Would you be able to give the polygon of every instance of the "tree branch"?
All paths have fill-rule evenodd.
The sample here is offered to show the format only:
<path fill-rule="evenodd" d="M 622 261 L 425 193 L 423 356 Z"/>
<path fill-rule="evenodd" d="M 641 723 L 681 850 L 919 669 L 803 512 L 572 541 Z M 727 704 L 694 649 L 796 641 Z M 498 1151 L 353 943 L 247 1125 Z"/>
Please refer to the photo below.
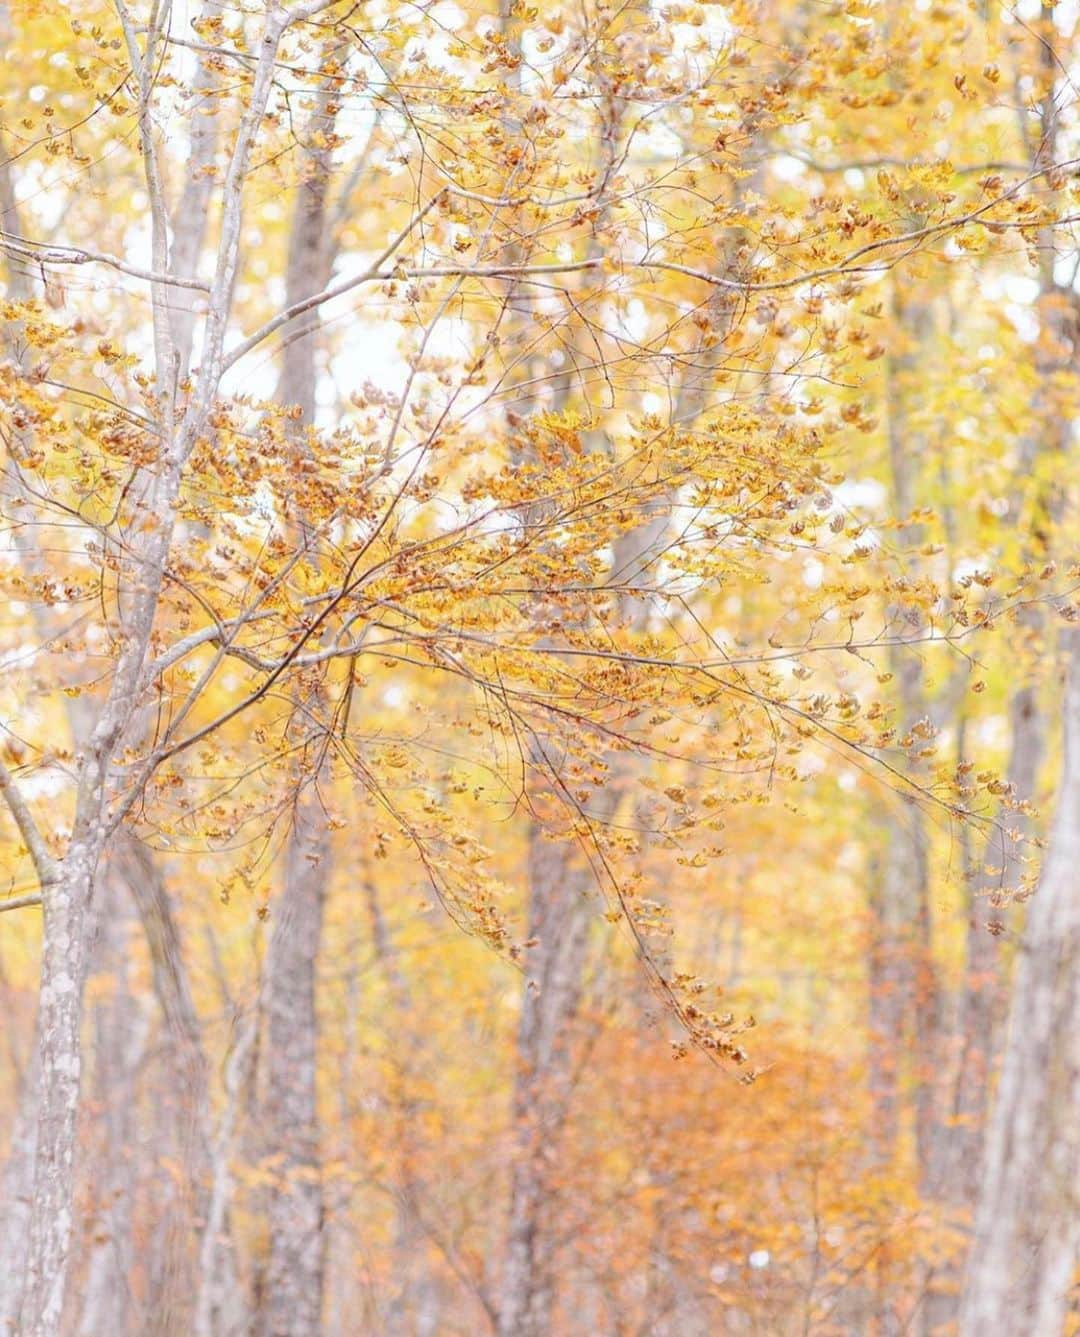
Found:
<path fill-rule="evenodd" d="M 209 293 L 209 285 L 199 280 L 176 277 L 146 270 L 110 255 L 67 246 L 46 245 L 5 232 L 0 232 L 3 248 L 40 264 L 58 264 L 79 265 L 90 263 L 101 263 L 134 277 L 153 283 Z"/>
<path fill-rule="evenodd" d="M 284 309 L 225 356 L 221 367 L 224 373 L 276 330 L 301 315 L 366 283 L 406 279 L 442 277 L 509 278 L 563 274 L 611 268 L 609 261 L 601 256 L 553 264 L 464 266 L 448 266 L 380 268 L 444 194 L 453 192 L 453 187 L 444 187 L 419 211 L 368 270 L 330 286 Z M 1074 165 L 1076 159 L 1033 172 L 1001 195 L 983 202 L 967 213 L 863 245 L 830 266 L 781 279 L 751 282 L 726 277 L 672 261 L 642 259 L 618 261 L 620 269 L 657 270 L 678 273 L 715 287 L 747 293 L 777 292 L 853 272 L 880 272 L 880 266 L 856 265 L 857 261 L 882 250 L 916 245 L 933 237 L 974 224 L 983 225 L 983 216 L 1000 204 L 1016 196 L 1023 187 L 1052 170 L 1063 170 Z"/>
<path fill-rule="evenodd" d="M 368 269 L 362 274 L 325 288 L 320 292 L 293 303 L 263 325 L 225 357 L 222 367 L 223 373 L 276 330 L 292 321 L 295 317 L 315 308 L 361 284 L 393 277 L 393 272 L 385 272 L 380 269 L 446 193 L 445 188 L 435 194 L 427 204 L 414 215 Z"/>
<path fill-rule="evenodd" d="M 34 893 L 0 901 L 0 913 L 42 904 L 42 897 L 40 893 Z"/>
<path fill-rule="evenodd" d="M 0 790 L 13 817 L 33 861 L 42 888 L 57 882 L 59 878 L 59 864 L 52 856 L 23 796 L 5 763 L 0 759 Z M 16 908 L 9 903 L 5 908 Z"/>

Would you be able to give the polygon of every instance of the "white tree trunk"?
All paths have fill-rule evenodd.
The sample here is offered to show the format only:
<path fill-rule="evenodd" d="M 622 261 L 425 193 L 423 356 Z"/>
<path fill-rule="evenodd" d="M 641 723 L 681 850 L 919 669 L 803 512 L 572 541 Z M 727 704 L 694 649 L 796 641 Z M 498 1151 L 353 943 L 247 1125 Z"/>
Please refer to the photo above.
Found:
<path fill-rule="evenodd" d="M 4 1264 L 0 1269 L 0 1334 L 15 1333 L 22 1299 L 28 1243 L 28 1231 L 31 1209 L 37 1130 L 37 1101 L 39 1086 L 37 1067 L 38 1044 L 35 1030 L 32 1040 L 32 1057 L 26 1067 L 2 1182 L 3 1227 L 1 1236 Z"/>
<path fill-rule="evenodd" d="M 74 1160 L 81 1067 L 81 1028 L 91 900 L 95 875 L 109 830 L 110 771 L 139 707 L 164 572 L 173 537 L 177 501 L 186 464 L 216 398 L 224 364 L 224 342 L 239 264 L 243 189 L 254 144 L 269 98 L 278 48 L 286 26 L 318 7 L 322 0 L 308 0 L 287 13 L 277 2 L 267 6 L 248 103 L 240 124 L 223 183 L 221 235 L 205 325 L 206 339 L 200 371 L 181 421 L 175 421 L 176 363 L 168 290 L 161 282 L 152 283 L 156 374 L 162 403 L 163 450 L 141 498 L 149 523 L 132 545 L 120 577 L 126 592 L 126 638 L 114 668 L 106 700 L 80 759 L 73 830 L 63 862 L 57 865 L 8 779 L 3 793 L 35 858 L 42 888 L 43 930 L 39 1026 L 40 1101 L 27 1285 L 19 1331 L 26 1337 L 54 1337 L 60 1329 L 72 1229 Z M 121 10 L 129 57 L 140 81 L 139 125 L 152 222 L 154 273 L 169 272 L 166 213 L 150 104 L 159 27 L 151 25 L 142 42 Z"/>
<path fill-rule="evenodd" d="M 1080 1250 L 1080 866 L 1080 631 L 1068 634 L 1068 674 L 1064 698 L 1065 758 L 1056 819 L 1038 890 L 1031 902 L 1017 968 L 1002 1075 L 990 1130 L 972 1253 L 961 1311 L 961 1337 L 1020 1334 L 1026 1337 L 1059 1337 L 1064 1330 L 1067 1298 Z"/>
<path fill-rule="evenodd" d="M 91 1210 L 83 1225 L 83 1251 L 87 1255 L 79 1293 L 69 1296 L 65 1326 L 75 1321 L 74 1309 L 78 1309 L 78 1337 L 126 1333 L 136 1327 L 145 1331 L 144 1313 L 131 1284 L 137 1246 L 134 1236 L 134 1197 L 140 1185 L 139 1154 L 146 1149 L 137 1118 L 138 1077 L 147 1049 L 153 1003 L 138 991 L 138 981 L 131 978 L 131 948 L 138 929 L 135 908 L 111 864 L 98 881 L 92 972 L 109 980 L 108 992 L 96 998 L 91 1006 L 93 1089 L 99 1113 L 94 1130 L 95 1152 L 87 1158 L 81 1178 L 90 1189 Z"/>
<path fill-rule="evenodd" d="M 59 1332 L 72 1227 L 75 1138 L 81 1071 L 80 1037 L 90 895 L 101 846 L 88 842 L 68 854 L 59 882 L 46 889 L 39 1003 L 39 1055 L 41 1082 L 27 1280 L 19 1329 L 20 1337 L 52 1337 Z"/>

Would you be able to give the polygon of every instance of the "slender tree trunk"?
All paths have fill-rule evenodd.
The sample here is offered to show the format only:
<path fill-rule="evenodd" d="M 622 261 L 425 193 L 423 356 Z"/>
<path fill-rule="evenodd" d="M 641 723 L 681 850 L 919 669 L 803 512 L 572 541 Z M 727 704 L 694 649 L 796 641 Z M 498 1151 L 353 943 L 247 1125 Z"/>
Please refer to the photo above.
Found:
<path fill-rule="evenodd" d="M 31 1060 L 26 1068 L 17 1107 L 2 1184 L 3 1223 L 2 1232 L 4 1266 L 0 1268 L 0 1333 L 15 1333 L 21 1305 L 28 1245 L 28 1229 L 30 1220 L 37 1133 L 39 1079 L 37 1070 L 38 1048 L 36 1029 L 32 1041 Z"/>
<path fill-rule="evenodd" d="M 220 117 L 214 95 L 221 79 L 203 53 L 196 56 L 198 64 L 187 104 L 189 154 L 185 172 L 184 187 L 173 214 L 171 262 L 175 273 L 185 277 L 194 277 L 204 248 L 209 222 L 210 205 L 215 186 L 214 168 L 219 138 Z M 172 299 L 172 329 L 177 358 L 179 380 L 186 376 L 190 367 L 196 321 L 197 293 L 190 289 L 175 289 Z M 202 0 L 200 24 L 220 18 L 224 7 L 221 0 Z"/>
<path fill-rule="evenodd" d="M 518 1026 L 512 1104 L 512 1134 L 509 1200 L 499 1300 L 498 1331 L 501 1337 L 542 1337 L 549 1332 L 555 1280 L 552 1270 L 551 1220 L 555 1199 L 555 1166 L 570 1095 L 572 1023 L 577 1007 L 588 938 L 587 873 L 574 859 L 570 846 L 547 837 L 541 824 L 532 822 L 527 837 L 528 952 Z M 508 345 L 531 340 L 532 300 L 528 292 L 509 286 Z M 536 394 L 529 386 L 532 368 L 527 364 L 519 370 L 526 388 L 513 405 L 515 416 L 526 417 L 536 406 Z M 512 46 L 521 42 L 518 22 L 507 0 L 500 5 L 504 33 Z M 543 798 L 537 795 L 535 803 L 547 803 L 552 819 L 560 813 L 559 799 L 545 779 Z M 531 759 L 537 774 L 545 775 L 548 763 L 537 741 Z M 525 259 L 517 247 L 509 247 L 512 264 Z M 556 391 L 556 402 L 568 392 L 568 379 Z"/>
<path fill-rule="evenodd" d="M 249 1072 L 251 1057 L 257 1031 L 258 1013 L 254 1008 L 249 1015 L 237 1017 L 233 1043 L 224 1066 L 224 1103 L 211 1153 L 211 1180 L 199 1253 L 198 1288 L 195 1299 L 193 1331 L 196 1337 L 237 1337 L 251 1330 L 235 1285 L 227 1219 L 232 1193 L 232 1162 L 236 1141 L 236 1127 L 241 1100 L 241 1089 Z"/>
<path fill-rule="evenodd" d="M 215 118 L 201 118 L 193 130 L 188 186 L 176 221 L 184 224 L 176 229 L 176 249 L 173 257 L 179 272 L 187 274 L 193 267 L 205 233 L 208 199 L 213 183 L 206 169 L 213 156 Z M 7 153 L 0 144 L 0 158 L 4 159 L 0 174 L 0 209 L 4 231 L 23 236 Z M 93 727 L 92 707 L 85 699 L 66 704 L 76 745 L 84 745 Z M 88 921 L 78 905 L 71 905 L 46 918 L 46 937 L 52 924 L 59 922 L 62 945 Z M 36 548 L 34 534 L 28 528 L 20 528 L 15 537 L 22 564 L 28 572 L 41 571 L 46 565 Z M 162 984 L 159 943 L 155 943 L 148 902 L 137 894 L 140 880 L 129 882 L 146 925 L 155 969 L 155 985 Z M 194 293 L 178 288 L 176 301 L 185 308 L 179 347 L 184 347 L 186 368 L 194 319 Z M 10 1283 L 4 1290 L 4 1309 L 11 1323 L 21 1301 L 22 1268 L 17 1266 L 8 1272 Z M 25 1229 L 18 1227 L 22 1206 L 13 1204 L 7 1218 L 13 1229 L 20 1228 L 20 1237 L 13 1250 L 4 1252 L 9 1259 L 25 1253 L 29 1243 Z M 18 301 L 30 297 L 32 289 L 24 273 L 16 266 L 10 274 L 9 294 Z M 36 1120 L 40 1063 L 36 1060 L 24 1100 Z M 24 1141 L 22 1174 L 28 1178 L 34 1174 L 36 1132 Z M 168 989 L 156 989 L 170 1026 L 178 1019 L 170 1014 Z M 160 880 L 143 848 L 143 874 L 160 886 Z M 210 77 L 202 62 L 196 82 L 200 94 L 210 87 Z M 42 623 L 43 607 L 34 604 L 39 634 L 47 641 L 50 629 Z M 208 0 L 203 9 L 204 17 L 220 13 L 218 0 Z M 174 979 L 182 979 L 184 970 L 177 954 L 171 968 Z M 58 977 L 63 985 L 68 974 L 61 965 Z M 61 1131 L 67 1127 L 67 1114 L 56 1127 Z M 105 1052 L 111 1046 L 101 1037 L 100 1051 Z M 19 1194 L 19 1203 L 29 1203 L 29 1194 Z M 48 968 L 51 976 L 58 970 L 55 959 Z M 122 1026 L 123 1018 L 113 1015 L 112 1020 Z M 96 857 L 91 849 L 87 858 L 93 863 Z M 155 1310 L 155 1323 L 162 1317 Z M 98 1266 L 95 1275 L 104 1275 Z M 89 901 L 92 889 L 85 894 Z"/>
<path fill-rule="evenodd" d="M 582 872 L 568 857 L 567 847 L 546 838 L 534 826 L 530 838 L 528 868 L 530 894 L 528 936 L 537 945 L 529 952 L 518 1034 L 513 1116 L 514 1120 L 510 1206 L 499 1330 L 501 1337 L 545 1337 L 549 1333 L 553 1290 L 550 1213 L 554 1201 L 561 1128 L 565 1122 L 571 1086 L 571 1024 L 578 1007 L 589 925 L 583 907 Z"/>
<path fill-rule="evenodd" d="M 968 920 L 966 973 L 957 1034 L 958 1060 L 948 1127 L 945 1133 L 937 1191 L 951 1208 L 974 1212 L 983 1188 L 991 1075 L 1000 1048 L 1005 998 L 1004 977 L 996 932 L 1006 923 L 1008 902 L 1023 886 L 1025 843 L 1035 830 L 1029 807 L 1036 799 L 1039 773 L 1046 750 L 1047 719 L 1040 705 L 1036 666 L 1045 655 L 1050 636 L 1044 609 L 1034 604 L 1021 610 L 1016 622 L 1018 661 L 1026 666 L 1009 702 L 1010 755 L 1005 775 L 1016 807 L 1008 822 L 1019 837 L 1019 845 L 995 834 L 986 844 L 980 874 L 974 879 Z M 1021 497 L 1041 457 L 1065 461 L 1073 448 L 1072 405 L 1061 400 L 1061 386 L 1075 381 L 1076 343 L 1072 295 L 1057 282 L 1054 229 L 1045 227 L 1039 234 L 1039 294 L 1035 309 L 1041 329 L 1033 351 L 1037 383 L 1032 425 L 1020 440 L 1011 507 L 1014 522 L 1022 520 Z M 1042 0 L 1040 58 L 1046 82 L 1038 140 L 1030 145 L 1033 170 L 1057 160 L 1060 118 L 1056 94 L 1060 70 L 1055 45 L 1055 2 Z M 1052 529 L 1060 521 L 1059 468 L 1053 468 L 1040 489 L 1035 513 L 1027 523 L 1022 555 L 1035 567 L 1056 555 Z M 960 1300 L 959 1265 L 927 1302 L 928 1323 L 938 1327 L 955 1321 Z"/>
<path fill-rule="evenodd" d="M 72 1227 L 76 1123 L 81 1067 L 81 1025 L 93 882 L 107 836 L 112 763 L 128 734 L 139 705 L 184 469 L 217 395 L 240 252 L 243 191 L 255 138 L 269 100 L 277 51 L 286 25 L 302 16 L 303 5 L 287 12 L 274 2 L 266 10 L 250 91 L 224 179 L 222 232 L 206 321 L 206 345 L 197 381 L 181 418 L 176 415 L 177 361 L 172 340 L 168 294 L 163 283 L 151 283 L 155 358 L 163 442 L 154 477 L 145 481 L 130 504 L 144 507 L 155 523 L 141 528 L 126 553 L 119 580 L 130 596 L 125 602 L 125 637 L 114 664 L 108 692 L 79 763 L 74 823 L 64 860 L 57 864 L 15 792 L 4 793 L 28 836 L 42 890 L 43 928 L 39 1034 L 41 1089 L 27 1287 L 23 1302 L 21 1331 L 27 1337 L 55 1337 L 61 1321 Z M 168 272 L 168 228 L 150 104 L 161 28 L 153 24 L 144 33 L 142 48 L 124 10 L 121 15 L 129 58 L 139 82 L 139 125 L 152 223 L 152 261 L 156 273 Z"/>
<path fill-rule="evenodd" d="M 153 989 L 165 1022 L 166 1044 L 165 1064 L 169 1065 L 169 1079 L 157 1109 L 158 1123 L 165 1123 L 163 1144 L 169 1148 L 180 1171 L 179 1183 L 167 1179 L 162 1237 L 163 1251 L 150 1288 L 146 1331 L 154 1337 L 168 1337 L 190 1329 L 200 1219 L 205 1219 L 205 1180 L 209 1174 L 210 1152 L 208 1066 L 200 1025 L 184 960 L 183 948 L 168 887 L 151 851 L 136 838 L 120 835 L 111 854 L 138 909 L 149 950 Z"/>
<path fill-rule="evenodd" d="M 95 973 L 108 979 L 108 993 L 95 999 L 91 1012 L 94 1041 L 92 1053 L 93 1075 L 91 1102 L 96 1108 L 96 1153 L 90 1160 L 88 1177 L 92 1185 L 89 1254 L 79 1293 L 78 1337 L 97 1337 L 101 1334 L 122 1334 L 145 1326 L 132 1304 L 136 1267 L 136 1251 L 133 1237 L 134 1199 L 140 1179 L 137 1157 L 145 1145 L 138 1133 L 138 1075 L 151 1025 L 146 1006 L 132 991 L 129 975 L 130 950 L 137 923 L 135 909 L 111 867 L 99 881 L 99 899 L 94 951 Z"/>
<path fill-rule="evenodd" d="M 320 1331 L 323 1260 L 323 1212 L 316 1091 L 317 1036 L 315 983 L 327 870 L 328 844 L 325 815 L 317 801 L 301 801 L 296 806 L 286 865 L 286 886 L 279 905 L 267 963 L 267 1085 L 264 1119 L 276 1180 L 269 1206 L 270 1253 L 263 1287 L 259 1329 L 270 1337 L 295 1337 Z"/>
<path fill-rule="evenodd" d="M 1080 907 L 1080 632 L 1073 631 L 1066 637 L 1067 682 L 1064 697 L 1065 755 L 1056 820 L 1038 889 L 1030 904 L 1012 999 L 1002 1075 L 989 1134 L 976 1222 L 976 1235 L 961 1307 L 960 1337 L 1021 1333 L 1035 1337 L 1058 1337 L 1064 1330 L 1068 1294 L 1080 1255 Z"/>
<path fill-rule="evenodd" d="M 319 783 L 329 781 L 328 740 L 318 736 L 310 746 L 322 758 L 312 782 L 298 785 L 285 863 L 284 889 L 279 900 L 266 965 L 264 998 L 268 1019 L 265 1050 L 266 1092 L 263 1120 L 267 1151 L 278 1177 L 269 1203 L 269 1254 L 260 1289 L 256 1330 L 268 1337 L 299 1337 L 320 1329 L 325 1245 L 317 1102 L 317 1046 L 316 973 L 324 904 L 328 888 L 330 843 Z M 332 135 L 336 116 L 333 81 L 326 79 L 316 93 L 299 158 L 299 181 L 290 239 L 286 280 L 286 306 L 308 297 L 325 285 L 330 266 L 327 209 L 333 150 L 325 146 Z M 317 311 L 284 328 L 284 353 L 277 399 L 299 413 L 290 430 L 298 462 L 308 455 L 305 435 L 315 418 Z M 326 696 L 317 685 L 308 699 L 295 701 L 299 733 L 308 735 L 325 713 Z M 311 538 L 299 505 L 293 519 L 299 542 L 307 548 Z"/>
<path fill-rule="evenodd" d="M 35 1020 L 32 1057 L 27 1067 L 21 1091 L 3 1182 L 3 1266 L 0 1270 L 0 1321 L 5 1332 L 15 1330 L 20 1310 L 25 1280 L 25 1265 L 29 1244 L 28 1234 L 36 1153 L 40 1072 L 37 1028 L 41 1021 Z M 0 133 L 0 229 L 6 234 L 24 236 L 6 137 Z M 12 302 L 24 302 L 32 296 L 32 286 L 18 261 L 7 260 L 7 294 Z M 24 372 L 28 365 L 19 327 L 11 321 L 4 323 L 4 341 L 12 359 Z M 5 0 L 0 0 L 0 37 L 10 34 L 10 17 Z M 26 447 L 25 433 L 15 431 L 12 444 L 18 457 Z M 15 528 L 15 543 L 23 542 L 22 527 Z M 27 558 L 24 542 L 19 555 L 25 566 Z"/>
<path fill-rule="evenodd" d="M 556 1169 L 572 1094 L 574 1023 L 579 1009 L 588 945 L 592 872 L 571 845 L 552 841 L 536 823 L 529 832 L 528 871 L 529 902 L 528 937 L 530 944 L 519 1023 L 513 1107 L 514 1129 L 509 1214 L 498 1329 L 501 1337 L 548 1337 L 555 1296 L 554 1218 L 560 1197 Z M 660 501 L 631 532 L 619 537 L 613 553 L 610 583 L 625 590 L 618 598 L 621 619 L 641 631 L 648 622 L 649 606 L 632 592 L 647 579 L 664 541 L 669 522 L 669 508 Z M 680 385 L 674 412 L 676 429 L 688 430 L 703 412 L 713 390 L 712 376 L 721 343 L 718 339 L 710 348 L 695 349 L 694 368 Z M 625 107 L 611 92 L 601 67 L 596 74 L 601 94 L 597 174 L 606 181 L 618 163 Z M 600 822 L 612 817 L 632 782 L 632 770 L 621 757 L 614 761 Z M 631 44 L 642 39 L 632 23 L 642 8 L 635 4 L 627 7 L 625 38 Z M 731 315 L 725 295 L 714 302 L 715 329 L 725 327 Z M 512 308 L 515 322 L 528 328 L 528 302 Z M 553 817 L 561 807 L 557 793 L 545 792 L 535 801 L 550 804 Z M 524 415 L 533 406 L 529 399 L 514 406 Z M 536 769 L 543 774 L 549 759 L 541 757 Z M 596 233 L 602 233 L 606 211 L 602 209 Z M 601 254 L 600 242 L 593 240 L 592 254 Z"/>
<path fill-rule="evenodd" d="M 1019 885 L 1022 871 L 1015 851 L 1004 850 L 993 839 L 983 851 L 982 864 L 1003 869 L 997 877 L 979 876 L 974 880 L 967 924 L 965 982 L 958 1027 L 960 1048 L 953 1107 L 942 1167 L 941 1192 L 952 1205 L 973 1207 L 978 1197 L 992 1067 L 1001 1027 L 1004 989 L 998 940 L 987 926 L 1001 914 L 995 909 L 1002 887 L 1014 892 Z M 1034 800 L 1039 768 L 1045 748 L 1046 719 L 1038 707 L 1036 685 L 1027 682 L 1017 689 L 1010 704 L 1011 752 L 1006 774 L 1017 798 L 1029 802 Z M 1031 819 L 1016 813 L 1009 824 L 1024 836 L 1031 834 Z"/>
<path fill-rule="evenodd" d="M 929 841 L 924 812 L 912 795 L 890 795 L 884 819 L 884 842 L 871 887 L 869 978 L 870 1012 L 870 1089 L 874 1110 L 874 1140 L 877 1157 L 885 1163 L 894 1156 L 901 1122 L 904 1077 L 911 1079 L 914 1097 L 917 1159 L 921 1179 L 927 1179 L 934 1135 L 933 1061 L 937 1049 L 936 988 L 931 945 Z M 894 288 L 893 311 L 902 346 L 887 365 L 888 437 L 894 513 L 906 520 L 917 507 L 919 462 L 926 450 L 926 440 L 915 430 L 909 409 L 922 354 L 933 323 L 929 304 Z M 890 667 L 896 686 L 896 729 L 899 740 L 908 740 L 930 712 L 919 652 L 895 643 L 890 650 Z M 909 609 L 899 605 L 889 610 L 892 634 L 902 638 L 907 629 L 919 629 Z M 916 553 L 923 537 L 918 526 L 907 525 L 901 532 L 902 548 L 910 556 Z M 908 765 L 909 777 L 918 784 L 919 769 Z"/>
<path fill-rule="evenodd" d="M 39 1062 L 42 1075 L 27 1276 L 19 1333 L 24 1337 L 53 1337 L 60 1329 L 73 1216 L 75 1141 L 81 1070 L 80 1038 L 90 899 L 101 843 L 89 841 L 69 851 L 58 881 L 46 889 L 39 998 Z"/>
<path fill-rule="evenodd" d="M 499 1337 L 547 1337 L 554 1298 L 553 1219 L 557 1199 L 556 1168 L 571 1095 L 573 1024 L 579 1003 L 588 942 L 590 871 L 571 844 L 551 839 L 541 822 L 532 822 L 528 831 L 527 872 L 528 909 L 526 970 L 518 1025 L 512 1105 L 512 1140 L 509 1200 L 498 1318 Z M 612 99 L 604 97 L 598 163 L 600 174 L 613 170 L 622 115 Z M 548 771 L 553 763 L 537 739 L 531 759 L 535 773 L 544 778 L 533 805 L 546 807 L 548 817 L 556 822 L 563 806 Z M 531 340 L 531 297 L 510 286 L 509 344 Z M 512 45 L 521 41 L 514 9 L 504 0 L 501 9 L 504 31 Z M 528 387 L 514 405 L 515 414 L 525 417 L 536 406 L 535 393 Z M 572 382 L 567 376 L 556 385 L 554 409 L 564 408 Z M 521 371 L 527 385 L 531 371 L 525 366 Z M 510 247 L 514 263 L 524 258 Z"/>

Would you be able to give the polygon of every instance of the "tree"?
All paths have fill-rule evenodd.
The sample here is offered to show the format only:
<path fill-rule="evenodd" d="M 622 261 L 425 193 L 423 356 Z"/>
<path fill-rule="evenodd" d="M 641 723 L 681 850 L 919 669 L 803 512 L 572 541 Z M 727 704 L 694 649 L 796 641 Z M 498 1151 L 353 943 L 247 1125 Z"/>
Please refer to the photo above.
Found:
<path fill-rule="evenodd" d="M 1000 1086 L 996 1097 L 961 1318 L 962 1333 L 1019 1330 L 1050 1334 L 1064 1331 L 1070 1292 L 1080 1252 L 1075 1195 L 1080 1169 L 1080 1151 L 1075 1114 L 1080 1105 L 1080 1047 L 1078 1041 L 1077 957 L 1080 952 L 1080 927 L 1075 874 L 1080 828 L 1080 782 L 1077 775 L 1080 722 L 1080 675 L 1077 671 L 1077 636 L 1072 631 L 1067 638 L 1063 716 L 1066 722 L 1065 757 L 1056 818 L 1038 890 L 1032 901 L 1020 951 Z"/>
<path fill-rule="evenodd" d="M 887 1240 L 890 1196 L 914 1206 L 932 1190 L 837 1147 L 844 1193 L 822 1195 L 819 1168 L 751 1161 L 814 1244 L 784 1280 L 754 1276 L 734 1302 L 685 1260 L 698 1247 L 781 1257 L 782 1230 L 727 1226 L 669 1137 L 697 1145 L 709 1089 L 656 1080 L 641 1108 L 671 1114 L 655 1152 L 609 1152 L 579 1093 L 609 1109 L 622 1058 L 647 1072 L 635 959 L 676 1033 L 674 1054 L 740 1096 L 759 1065 L 746 1040 L 754 991 L 729 1002 L 705 979 L 746 950 L 763 994 L 809 1026 L 819 1000 L 795 981 L 822 968 L 812 928 L 766 927 L 770 876 L 795 900 L 800 847 L 831 860 L 814 915 L 831 914 L 874 844 L 883 801 L 918 816 L 927 869 L 898 919 L 882 914 L 899 961 L 946 855 L 938 831 L 969 825 L 1001 846 L 1027 801 L 987 764 L 943 760 L 922 710 L 941 703 L 907 668 L 998 655 L 994 632 L 1068 606 L 1072 576 L 1028 555 L 1007 561 L 973 519 L 942 558 L 930 479 L 904 479 L 921 428 L 913 382 L 930 357 L 931 332 L 906 316 L 936 283 L 1013 351 L 1022 341 L 974 291 L 1069 234 L 1061 143 L 1000 167 L 947 162 L 919 107 L 954 108 L 961 147 L 1010 115 L 993 74 L 1011 38 L 988 25 L 973 35 L 951 12 L 879 32 L 861 14 L 762 4 L 541 14 L 518 4 L 372 11 L 325 0 L 239 12 L 208 2 L 188 29 L 169 5 L 97 5 L 80 17 L 44 0 L 13 10 L 20 61 L 6 67 L 3 189 L 9 351 L 0 378 L 7 427 L 3 514 L 15 542 L 44 556 L 3 568 L 13 605 L 0 710 L 7 738 L 0 778 L 16 906 L 42 905 L 35 1169 L 23 1331 L 58 1332 L 97 1264 L 78 1250 L 78 1119 L 84 1059 L 106 1105 L 118 1072 L 161 1161 L 175 1141 L 201 1237 L 182 1261 L 202 1274 L 168 1311 L 177 1325 L 306 1331 L 360 1303 L 325 1250 L 345 1221 L 376 1271 L 415 1240 L 417 1282 L 400 1293 L 419 1321 L 541 1332 L 566 1324 L 573 1305 L 655 1325 L 812 1321 L 874 1268 L 897 1315 L 918 1256 Z M 84 990 L 101 906 L 111 980 L 135 993 L 109 869 L 133 868 L 147 969 L 191 1074 L 192 1136 L 167 1137 L 111 1041 L 85 1045 Z M 490 1104 L 514 1113 L 487 1146 L 444 1090 L 447 1072 L 473 1091 L 495 1038 Z M 154 1294 L 140 1184 L 116 1176 L 125 1265 Z M 842 475 L 892 444 L 892 503 L 863 505 Z M 601 1244 L 620 1202 L 631 1202 L 646 1293 Z M 378 988 L 338 964 L 358 920 L 380 966 Z M 1040 361 L 1044 422 L 1068 401 L 1069 371 Z M 821 1211 L 876 1261 L 847 1271 Z M 579 1220 L 595 1226 L 584 1261 L 564 1277 L 562 1262 Z M 843 1058 L 817 1056 L 838 1081 L 866 1048 L 861 1021 Z M 875 175 L 844 161 L 823 126 L 852 149 L 872 140 Z M 364 1086 L 328 1118 L 338 1061 Z M 487 1213 L 471 1165 L 507 1190 L 506 1211 Z M 885 366 L 894 414 L 887 443 L 873 407 Z M 768 1117 L 790 1128 L 798 1096 L 782 1086 Z M 525 979 L 511 1022 L 498 1000 L 513 969 Z M 412 1125 L 398 1145 L 374 1113 L 391 1107 Z M 429 899 L 473 942 L 439 938 Z M 872 1123 L 853 1096 L 842 1108 L 864 1143 Z M 591 1198 L 570 1172 L 593 1158 L 600 1186 Z M 460 1031 L 469 1066 L 425 1030 Z M 750 942 L 717 939 L 720 908 Z M 657 1185 L 679 1185 L 688 1207 L 675 1212 Z M 358 916 L 355 867 L 373 880 Z M 851 907 L 831 927 L 846 943 Z"/>

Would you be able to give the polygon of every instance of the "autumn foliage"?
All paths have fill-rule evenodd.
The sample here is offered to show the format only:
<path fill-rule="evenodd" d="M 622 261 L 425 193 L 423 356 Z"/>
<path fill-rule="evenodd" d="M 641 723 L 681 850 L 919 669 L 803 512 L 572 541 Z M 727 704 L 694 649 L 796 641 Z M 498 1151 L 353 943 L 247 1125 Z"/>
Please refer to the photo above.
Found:
<path fill-rule="evenodd" d="M 24 1333 L 985 1334 L 972 1236 L 1013 967 L 1055 810 L 1075 805 L 1075 767 L 1062 780 L 1062 666 L 1076 656 L 1076 15 L 1070 5 L 98 0 L 0 3 L 0 976 L 5 1026 L 6 1258 L 0 1317 Z M 1039 1291 L 1039 1321 L 1077 1331 L 1066 1278 L 1071 1226 Z M 1075 890 L 1030 941 L 1075 954 Z M 1055 1135 L 1058 1184 L 1080 1171 L 1075 1132 Z M 1080 1116 L 1064 1076 L 1040 1111 Z M 1031 1200 L 1029 1220 L 1055 1221 L 1061 1194 Z"/>

